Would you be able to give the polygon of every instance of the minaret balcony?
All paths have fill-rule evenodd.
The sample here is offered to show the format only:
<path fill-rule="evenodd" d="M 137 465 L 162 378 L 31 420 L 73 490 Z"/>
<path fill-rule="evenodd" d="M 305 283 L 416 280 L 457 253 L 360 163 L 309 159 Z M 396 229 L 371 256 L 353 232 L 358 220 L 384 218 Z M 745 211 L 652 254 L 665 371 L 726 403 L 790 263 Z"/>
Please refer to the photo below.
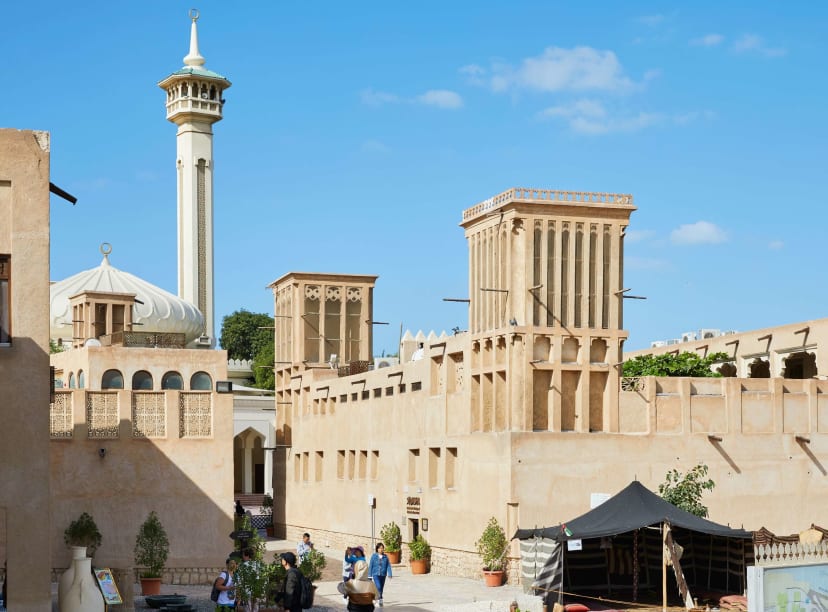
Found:
<path fill-rule="evenodd" d="M 196 114 L 205 115 L 210 117 L 217 121 L 222 118 L 222 102 L 218 100 L 205 99 L 194 97 L 183 97 L 174 99 L 168 102 L 166 106 L 167 110 L 167 119 L 172 120 L 176 115 L 183 114 Z"/>

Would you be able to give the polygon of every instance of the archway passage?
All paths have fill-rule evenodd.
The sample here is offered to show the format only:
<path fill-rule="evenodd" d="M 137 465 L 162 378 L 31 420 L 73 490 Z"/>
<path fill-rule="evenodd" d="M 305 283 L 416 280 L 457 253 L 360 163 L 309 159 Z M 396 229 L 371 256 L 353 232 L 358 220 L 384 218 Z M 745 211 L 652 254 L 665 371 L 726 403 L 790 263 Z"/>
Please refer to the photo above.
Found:
<path fill-rule="evenodd" d="M 793 354 L 784 359 L 784 368 L 782 374 L 784 378 L 793 379 L 806 379 L 815 377 L 818 373 L 816 363 L 816 355 L 805 351 L 801 351 Z"/>
<path fill-rule="evenodd" d="M 249 428 L 234 436 L 234 492 L 245 494 L 263 494 L 267 491 L 266 472 L 266 460 L 264 447 L 265 437 L 259 431 Z"/>

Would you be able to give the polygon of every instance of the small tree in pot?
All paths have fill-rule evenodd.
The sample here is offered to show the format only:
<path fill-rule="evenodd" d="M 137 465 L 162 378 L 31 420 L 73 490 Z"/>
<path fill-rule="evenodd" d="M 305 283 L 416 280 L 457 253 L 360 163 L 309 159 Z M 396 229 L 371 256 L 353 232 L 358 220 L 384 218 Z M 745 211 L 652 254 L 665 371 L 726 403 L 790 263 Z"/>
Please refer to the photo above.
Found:
<path fill-rule="evenodd" d="M 146 595 L 159 594 L 162 573 L 169 554 L 169 542 L 166 532 L 155 511 L 151 512 L 139 529 L 134 550 L 136 566 L 146 568 L 141 574 L 142 593 Z"/>
<path fill-rule="evenodd" d="M 428 565 L 431 555 L 431 549 L 429 544 L 422 534 L 418 534 L 413 541 L 409 542 L 409 554 L 411 570 L 412 574 L 425 574 L 428 570 Z"/>
<path fill-rule="evenodd" d="M 92 516 L 84 511 L 77 520 L 72 521 L 64 532 L 64 540 L 67 546 L 72 547 L 86 547 L 86 553 L 89 557 L 93 557 L 97 549 L 101 544 L 102 540 L 102 536 Z"/>
<path fill-rule="evenodd" d="M 501 586 L 503 582 L 503 576 L 505 572 L 506 561 L 505 557 L 508 543 L 505 533 L 495 517 L 491 517 L 480 538 L 476 543 L 478 553 L 481 557 L 483 565 L 483 571 L 487 586 Z"/>
<path fill-rule="evenodd" d="M 385 547 L 385 551 L 389 558 L 389 562 L 393 564 L 400 563 L 401 548 L 402 540 L 400 527 L 393 521 L 386 524 L 381 528 L 380 537 Z"/>

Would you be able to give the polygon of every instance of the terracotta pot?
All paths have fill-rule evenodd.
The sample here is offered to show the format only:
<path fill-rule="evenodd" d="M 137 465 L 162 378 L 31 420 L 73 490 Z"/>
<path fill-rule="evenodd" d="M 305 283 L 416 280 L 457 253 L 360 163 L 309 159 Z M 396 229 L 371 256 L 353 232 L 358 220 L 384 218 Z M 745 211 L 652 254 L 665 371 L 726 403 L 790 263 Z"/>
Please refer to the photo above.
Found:
<path fill-rule="evenodd" d="M 428 570 L 427 565 L 427 559 L 421 559 L 419 560 L 410 560 L 410 565 L 411 573 L 415 575 L 420 574 L 426 574 Z"/>
<path fill-rule="evenodd" d="M 503 582 L 503 578 L 505 573 L 503 570 L 491 571 L 483 570 L 485 585 L 489 587 L 497 587 L 502 586 Z"/>
<path fill-rule="evenodd" d="M 140 578 L 142 593 L 142 595 L 160 595 L 161 579 L 160 577 L 158 578 Z"/>
<path fill-rule="evenodd" d="M 401 551 L 386 551 L 386 555 L 388 556 L 389 562 L 390 564 L 395 565 L 400 563 Z"/>

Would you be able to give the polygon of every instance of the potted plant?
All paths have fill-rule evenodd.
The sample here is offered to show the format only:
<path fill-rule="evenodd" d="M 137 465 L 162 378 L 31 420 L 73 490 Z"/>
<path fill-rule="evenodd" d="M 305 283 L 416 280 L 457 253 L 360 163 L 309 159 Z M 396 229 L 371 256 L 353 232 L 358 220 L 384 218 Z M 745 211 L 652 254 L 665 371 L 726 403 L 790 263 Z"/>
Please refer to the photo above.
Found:
<path fill-rule="evenodd" d="M 102 541 L 102 536 L 93 518 L 90 514 L 83 512 L 80 517 L 71 522 L 64 532 L 64 540 L 66 545 L 72 549 L 72 563 L 61 575 L 58 585 L 58 600 L 61 601 L 74 580 L 76 560 L 82 560 L 93 556 Z"/>
<path fill-rule="evenodd" d="M 426 539 L 419 533 L 413 541 L 409 543 L 409 555 L 411 571 L 412 574 L 425 574 L 428 570 L 428 565 L 431 555 L 431 549 Z"/>
<path fill-rule="evenodd" d="M 234 578 L 237 589 L 237 600 L 248 605 L 255 602 L 261 605 L 260 610 L 266 607 L 269 587 L 272 571 L 272 566 L 262 561 L 263 546 L 253 549 L 253 558 L 249 561 L 244 561 L 238 565 Z"/>
<path fill-rule="evenodd" d="M 156 595 L 160 593 L 160 586 L 162 574 L 169 552 L 169 542 L 166 532 L 155 511 L 151 511 L 147 518 L 139 528 L 134 551 L 136 566 L 144 568 L 141 574 L 142 595 Z"/>
<path fill-rule="evenodd" d="M 393 521 L 386 524 L 381 528 L 380 537 L 385 547 L 385 551 L 389 558 L 391 564 L 400 564 L 402 538 L 399 526 Z"/>
<path fill-rule="evenodd" d="M 267 494 L 263 497 L 262 506 L 262 510 L 264 514 L 269 517 L 269 521 L 266 527 L 267 537 L 274 537 L 274 528 L 272 520 L 273 508 L 274 501 L 271 495 Z"/>
<path fill-rule="evenodd" d="M 484 579 L 487 586 L 502 586 L 505 572 L 506 559 L 505 558 L 508 545 L 508 541 L 505 533 L 495 517 L 491 517 L 487 525 L 476 544 L 477 550 L 482 559 Z"/>
<path fill-rule="evenodd" d="M 84 547 L 89 557 L 93 557 L 98 547 L 101 545 L 102 537 L 92 516 L 85 512 L 83 512 L 78 519 L 71 522 L 64 532 L 64 540 L 67 546 L 72 547 Z"/>

